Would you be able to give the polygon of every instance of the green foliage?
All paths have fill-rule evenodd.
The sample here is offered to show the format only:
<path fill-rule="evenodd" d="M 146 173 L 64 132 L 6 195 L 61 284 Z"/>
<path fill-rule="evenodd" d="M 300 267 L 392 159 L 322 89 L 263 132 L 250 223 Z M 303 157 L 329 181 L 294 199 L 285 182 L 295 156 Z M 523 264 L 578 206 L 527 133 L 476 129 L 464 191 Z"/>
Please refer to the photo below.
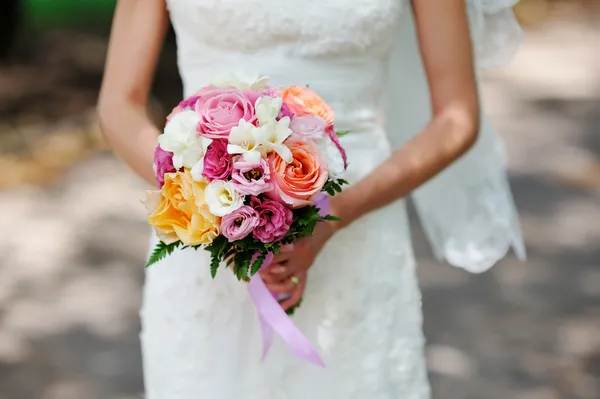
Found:
<path fill-rule="evenodd" d="M 324 185 L 323 190 L 323 191 L 327 192 L 330 196 L 334 196 L 336 193 L 340 193 L 342 190 L 342 186 L 350 183 L 343 179 L 338 179 L 336 180 L 328 180 L 326 184 Z"/>
<path fill-rule="evenodd" d="M 161 241 L 155 247 L 153 251 L 146 264 L 146 267 L 150 267 L 152 265 L 158 262 L 164 258 L 169 255 L 177 248 L 183 244 L 180 240 L 170 244 L 166 244 Z"/>
<path fill-rule="evenodd" d="M 263 264 L 266 259 L 266 254 L 261 253 L 257 258 L 252 264 L 251 270 L 250 272 L 253 277 L 258 271 L 259 271 Z"/>
<path fill-rule="evenodd" d="M 340 131 L 336 132 L 336 134 L 339 138 L 340 137 L 344 136 L 350 133 L 350 130 L 345 130 L 347 131 Z"/>
<path fill-rule="evenodd" d="M 287 309 L 286 310 L 286 314 L 291 317 L 292 316 L 294 315 L 296 311 L 302 304 L 303 299 L 301 298 L 299 302 L 295 305 Z M 280 303 L 283 301 L 279 301 Z"/>
<path fill-rule="evenodd" d="M 284 243 L 290 243 L 298 239 L 311 236 L 317 223 L 324 219 L 319 216 L 319 209 L 315 206 L 309 206 L 295 210 L 293 222 L 289 230 L 284 237 Z"/>
<path fill-rule="evenodd" d="M 211 270 L 211 275 L 213 279 L 216 275 L 217 271 L 221 261 L 223 259 L 223 255 L 226 251 L 229 244 L 228 240 L 224 236 L 220 235 L 213 241 L 210 245 L 206 246 L 206 250 L 210 252 L 211 256 L 210 266 Z"/>

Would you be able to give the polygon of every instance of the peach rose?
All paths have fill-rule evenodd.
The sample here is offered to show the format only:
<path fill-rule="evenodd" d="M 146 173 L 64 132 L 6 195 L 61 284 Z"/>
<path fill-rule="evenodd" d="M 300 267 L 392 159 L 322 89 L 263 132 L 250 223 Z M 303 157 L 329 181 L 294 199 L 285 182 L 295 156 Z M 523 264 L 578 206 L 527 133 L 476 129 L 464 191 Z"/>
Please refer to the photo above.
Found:
<path fill-rule="evenodd" d="M 158 236 L 164 243 L 170 243 L 180 240 L 186 245 L 210 244 L 219 234 L 220 219 L 209 212 L 204 196 L 204 192 L 207 182 L 197 182 L 193 180 L 189 170 L 175 172 L 165 174 L 165 182 L 160 191 L 148 191 L 144 203 L 149 212 L 148 223 L 155 228 Z"/>
<path fill-rule="evenodd" d="M 314 115 L 319 116 L 327 121 L 328 124 L 332 124 L 334 119 L 334 112 L 329 106 L 315 91 L 303 86 L 291 86 L 284 89 L 281 93 L 284 102 L 292 113 L 293 112 L 295 116 L 310 115 Z"/>
<path fill-rule="evenodd" d="M 272 197 L 279 198 L 285 203 L 295 208 L 311 204 L 311 200 L 320 192 L 327 181 L 328 177 L 328 171 L 325 164 L 321 162 L 320 155 L 316 146 L 313 142 L 307 142 L 300 140 L 289 140 L 284 143 L 288 146 L 292 153 L 293 159 L 291 163 L 286 163 L 280 156 L 273 152 L 268 156 L 271 178 L 275 185 L 275 190 L 268 194 Z"/>

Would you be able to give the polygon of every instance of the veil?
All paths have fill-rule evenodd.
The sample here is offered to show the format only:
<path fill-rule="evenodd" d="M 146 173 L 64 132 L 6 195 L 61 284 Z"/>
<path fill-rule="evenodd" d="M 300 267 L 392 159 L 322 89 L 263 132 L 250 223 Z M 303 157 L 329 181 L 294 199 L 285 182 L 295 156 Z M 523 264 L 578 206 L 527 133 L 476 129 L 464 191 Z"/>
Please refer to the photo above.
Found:
<path fill-rule="evenodd" d="M 437 259 L 475 273 L 486 271 L 506 255 L 512 247 L 518 259 L 525 259 L 525 249 L 516 209 L 508 182 L 506 171 L 506 160 L 503 142 L 495 133 L 488 119 L 482 114 L 479 139 L 470 151 L 437 176 L 415 191 L 411 196 L 422 225 Z M 393 147 L 399 147 L 410 139 L 428 123 L 431 117 L 431 109 L 428 88 L 418 47 L 412 10 L 404 13 L 389 62 L 388 110 L 386 120 Z M 519 0 L 466 0 L 476 61 L 478 69 L 501 66 L 509 60 L 519 45 L 522 33 L 511 8 Z"/>

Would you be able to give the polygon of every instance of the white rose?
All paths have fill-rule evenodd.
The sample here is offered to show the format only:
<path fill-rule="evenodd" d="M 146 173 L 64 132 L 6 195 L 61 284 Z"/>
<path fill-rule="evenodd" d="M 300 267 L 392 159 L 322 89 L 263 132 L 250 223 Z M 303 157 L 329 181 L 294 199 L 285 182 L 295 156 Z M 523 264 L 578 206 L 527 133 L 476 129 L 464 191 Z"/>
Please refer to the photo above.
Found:
<path fill-rule="evenodd" d="M 269 77 L 263 77 L 257 74 L 249 74 L 238 71 L 236 72 L 230 72 L 219 74 L 212 80 L 211 84 L 217 88 L 234 88 L 238 90 L 252 90 L 257 91 L 265 87 L 269 81 Z"/>
<path fill-rule="evenodd" d="M 215 180 L 206 186 L 205 193 L 205 199 L 211 213 L 221 217 L 227 215 L 243 206 L 244 202 L 244 195 L 238 192 L 233 184 L 229 182 L 219 180 Z"/>
<path fill-rule="evenodd" d="M 164 133 L 158 137 L 159 144 L 162 149 L 173 153 L 173 164 L 175 168 L 179 169 L 183 167 L 193 169 L 193 178 L 197 180 L 201 179 L 204 156 L 212 140 L 208 138 L 198 135 L 197 128 L 200 118 L 194 111 L 188 110 L 174 115 L 170 120 L 165 127 Z"/>
<path fill-rule="evenodd" d="M 327 136 L 322 139 L 318 141 L 317 145 L 320 152 L 327 162 L 329 177 L 334 179 L 338 179 L 342 178 L 345 171 L 345 166 L 343 158 L 339 150 L 333 141 Z"/>

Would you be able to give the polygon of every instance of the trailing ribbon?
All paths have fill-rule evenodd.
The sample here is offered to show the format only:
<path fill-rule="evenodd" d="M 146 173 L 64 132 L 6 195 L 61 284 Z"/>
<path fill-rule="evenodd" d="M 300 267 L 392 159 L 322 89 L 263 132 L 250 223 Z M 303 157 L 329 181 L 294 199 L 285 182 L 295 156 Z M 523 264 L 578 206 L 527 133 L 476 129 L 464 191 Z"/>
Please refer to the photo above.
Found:
<path fill-rule="evenodd" d="M 308 340 L 282 308 L 278 302 L 276 294 L 269 291 L 258 273 L 253 276 L 248 284 L 248 290 L 251 298 L 258 312 L 259 320 L 262 332 L 263 346 L 262 359 L 266 357 L 272 344 L 273 334 L 276 331 L 291 350 L 293 354 L 299 358 L 319 366 L 325 367 L 323 362 L 314 348 Z M 315 204 L 319 209 L 319 215 L 326 216 L 329 212 L 329 205 L 326 194 L 315 199 Z M 269 266 L 274 257 L 273 253 L 269 252 L 266 257 L 261 269 Z M 253 262 L 259 256 L 258 252 L 254 257 Z"/>

